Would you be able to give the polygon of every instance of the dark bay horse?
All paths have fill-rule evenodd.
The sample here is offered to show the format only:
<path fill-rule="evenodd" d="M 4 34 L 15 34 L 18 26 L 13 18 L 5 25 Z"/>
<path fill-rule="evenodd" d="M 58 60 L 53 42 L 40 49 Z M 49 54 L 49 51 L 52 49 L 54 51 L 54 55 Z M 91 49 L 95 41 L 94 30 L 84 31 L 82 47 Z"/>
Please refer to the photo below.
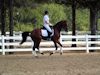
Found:
<path fill-rule="evenodd" d="M 39 46 L 42 38 L 43 39 L 44 39 L 41 32 L 41 29 L 34 29 L 33 31 L 29 32 L 23 32 L 22 35 L 22 40 L 20 44 L 23 44 L 26 40 L 28 35 L 29 36 L 30 36 L 34 43 L 32 54 L 33 52 L 35 56 L 36 55 L 37 55 L 35 51 L 35 49 L 36 47 L 39 51 Z M 60 32 L 63 28 L 66 32 L 68 30 L 67 27 L 67 21 L 65 20 L 63 20 L 57 23 L 53 26 L 54 34 L 51 38 L 51 39 L 54 43 L 56 49 L 57 51 L 58 46 L 57 48 L 57 43 L 60 45 L 61 49 L 62 49 L 62 45 L 59 40 L 60 36 Z M 60 53 L 62 54 L 62 50 L 61 51 Z M 52 54 L 54 53 L 50 53 L 50 55 Z M 42 51 L 41 53 L 43 54 Z"/>

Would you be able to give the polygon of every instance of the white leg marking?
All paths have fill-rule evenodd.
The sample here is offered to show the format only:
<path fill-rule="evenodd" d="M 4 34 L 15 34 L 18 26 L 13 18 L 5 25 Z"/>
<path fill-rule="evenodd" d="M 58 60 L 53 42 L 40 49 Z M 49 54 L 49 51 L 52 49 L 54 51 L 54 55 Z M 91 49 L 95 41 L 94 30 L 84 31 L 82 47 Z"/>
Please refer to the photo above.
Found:
<path fill-rule="evenodd" d="M 60 53 L 62 56 L 63 52 L 62 47 L 60 47 Z"/>
<path fill-rule="evenodd" d="M 32 51 L 32 53 L 36 58 L 37 54 L 36 51 Z"/>

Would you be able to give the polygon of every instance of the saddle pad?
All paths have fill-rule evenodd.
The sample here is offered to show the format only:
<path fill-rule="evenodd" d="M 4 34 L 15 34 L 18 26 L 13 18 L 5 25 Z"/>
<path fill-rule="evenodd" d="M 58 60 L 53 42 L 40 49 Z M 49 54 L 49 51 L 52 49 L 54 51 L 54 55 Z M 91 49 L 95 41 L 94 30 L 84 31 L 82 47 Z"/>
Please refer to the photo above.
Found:
<path fill-rule="evenodd" d="M 47 30 L 43 29 L 41 29 L 41 32 L 43 37 L 47 37 L 48 35 L 48 34 Z M 51 31 L 53 31 L 51 35 L 52 37 L 54 34 L 54 30 Z"/>
<path fill-rule="evenodd" d="M 47 30 L 43 29 L 41 29 L 41 32 L 43 37 L 47 37 L 48 35 L 48 34 Z"/>

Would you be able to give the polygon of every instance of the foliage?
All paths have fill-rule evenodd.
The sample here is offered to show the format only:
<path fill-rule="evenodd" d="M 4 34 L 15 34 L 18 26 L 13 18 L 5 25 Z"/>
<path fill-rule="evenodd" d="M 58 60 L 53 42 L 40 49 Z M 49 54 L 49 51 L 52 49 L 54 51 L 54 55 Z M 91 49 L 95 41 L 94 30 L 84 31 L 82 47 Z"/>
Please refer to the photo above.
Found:
<path fill-rule="evenodd" d="M 97 27 L 100 32 L 100 19 L 98 19 L 98 27 Z"/>
<path fill-rule="evenodd" d="M 86 31 L 89 30 L 89 24 L 90 26 L 89 21 L 89 10 L 87 9 L 81 10 L 83 9 L 78 9 L 76 12 L 76 26 L 77 28 L 76 29 L 81 31 L 82 30 Z"/>
<path fill-rule="evenodd" d="M 34 4 L 32 4 L 36 1 L 32 0 L 13 0 L 13 5 L 18 8 L 27 7 L 34 7 Z"/>
<path fill-rule="evenodd" d="M 41 1 L 39 0 L 37 0 L 38 4 L 37 5 L 36 0 L 14 0 L 14 14 L 13 12 L 14 18 L 14 30 L 17 31 L 23 30 L 24 32 L 25 30 L 29 31 L 27 30 L 31 31 L 35 26 L 33 22 L 33 18 L 36 17 L 37 21 L 36 23 L 36 27 L 39 28 L 43 26 L 43 15 L 45 10 L 48 10 L 50 15 L 50 20 L 52 24 L 54 24 L 61 20 L 66 19 L 68 23 L 68 29 L 71 30 L 72 28 L 72 23 L 71 19 L 72 21 L 71 7 L 64 5 L 63 5 L 59 2 L 61 2 L 61 0 L 57 0 L 59 1 L 57 5 L 56 2 L 55 4 L 56 0 L 41 0 L 42 3 L 38 3 Z M 88 9 L 84 9 L 80 8 L 81 9 L 77 9 L 76 16 L 76 29 L 79 30 L 89 30 L 89 11 Z M 9 18 L 8 14 L 10 14 L 7 12 L 9 12 L 7 8 L 6 13 L 8 13 L 6 16 L 6 30 L 9 30 Z M 69 2 L 70 4 L 70 0 L 68 0 L 67 4 Z M 45 1 L 48 3 L 43 2 Z M 81 1 L 83 0 L 79 0 Z"/>
<path fill-rule="evenodd" d="M 15 8 L 15 13 L 14 11 L 15 19 L 15 23 L 17 27 L 17 23 L 21 23 L 25 24 L 25 28 L 27 25 L 28 24 L 30 24 L 30 26 L 33 25 L 33 21 L 32 23 L 34 17 L 36 17 L 37 20 L 36 27 L 42 27 L 43 25 L 43 15 L 45 10 L 48 10 L 50 15 L 51 23 L 55 24 L 57 22 L 61 20 L 66 19 L 66 15 L 64 11 L 65 11 L 64 6 L 63 5 L 55 4 L 45 4 L 41 5 L 38 7 L 34 9 L 28 7 L 26 8 L 18 8 L 20 9 L 16 8 L 18 9 Z M 19 13 L 18 15 L 16 14 Z"/>

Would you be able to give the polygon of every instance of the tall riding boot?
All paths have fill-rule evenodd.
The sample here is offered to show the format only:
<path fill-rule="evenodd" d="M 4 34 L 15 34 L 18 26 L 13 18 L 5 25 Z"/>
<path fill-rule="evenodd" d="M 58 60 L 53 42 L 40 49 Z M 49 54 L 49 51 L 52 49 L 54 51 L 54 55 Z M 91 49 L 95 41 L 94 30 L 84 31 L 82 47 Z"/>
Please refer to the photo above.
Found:
<path fill-rule="evenodd" d="M 50 41 L 51 41 L 51 34 L 53 33 L 48 32 L 48 36 L 47 40 Z"/>
<path fill-rule="evenodd" d="M 52 32 L 48 32 L 48 38 L 52 38 L 51 37 Z"/>

